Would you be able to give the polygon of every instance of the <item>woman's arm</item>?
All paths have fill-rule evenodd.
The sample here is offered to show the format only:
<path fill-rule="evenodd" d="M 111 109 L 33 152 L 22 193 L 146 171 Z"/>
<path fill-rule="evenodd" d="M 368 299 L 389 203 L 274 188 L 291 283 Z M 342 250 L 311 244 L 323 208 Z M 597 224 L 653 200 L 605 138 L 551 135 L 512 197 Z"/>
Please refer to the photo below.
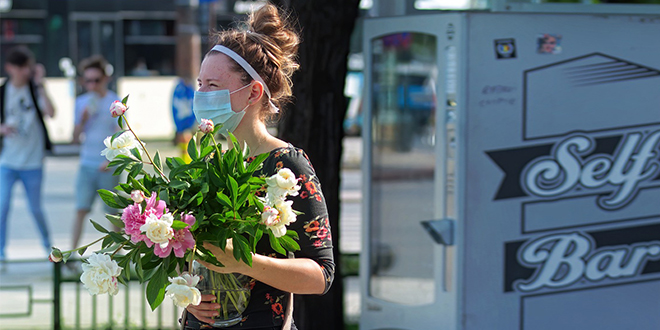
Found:
<path fill-rule="evenodd" d="M 216 257 L 216 259 L 226 267 L 219 267 L 206 263 L 202 262 L 207 268 L 220 273 L 230 273 L 235 272 L 247 275 L 257 280 L 280 290 L 297 294 L 323 294 L 325 290 L 325 278 L 320 265 L 311 259 L 306 258 L 292 259 L 276 258 L 255 254 L 252 255 L 253 259 L 252 268 L 242 261 L 236 261 L 233 255 L 232 241 L 228 239 L 225 251 L 207 242 L 204 243 L 204 247 L 211 251 Z"/>

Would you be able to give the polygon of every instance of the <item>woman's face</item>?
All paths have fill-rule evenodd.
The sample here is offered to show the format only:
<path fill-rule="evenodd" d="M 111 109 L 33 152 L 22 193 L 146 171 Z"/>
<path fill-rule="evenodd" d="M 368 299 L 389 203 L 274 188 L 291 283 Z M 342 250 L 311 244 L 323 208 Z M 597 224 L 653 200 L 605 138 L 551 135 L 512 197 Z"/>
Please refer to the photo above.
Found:
<path fill-rule="evenodd" d="M 207 92 L 226 89 L 231 92 L 235 91 L 244 86 L 240 74 L 231 70 L 232 59 L 223 54 L 216 53 L 208 56 L 202 62 L 198 79 L 198 90 L 201 92 Z M 247 105 L 247 101 L 251 88 L 245 88 L 231 95 L 232 110 L 236 112 L 240 111 Z"/>

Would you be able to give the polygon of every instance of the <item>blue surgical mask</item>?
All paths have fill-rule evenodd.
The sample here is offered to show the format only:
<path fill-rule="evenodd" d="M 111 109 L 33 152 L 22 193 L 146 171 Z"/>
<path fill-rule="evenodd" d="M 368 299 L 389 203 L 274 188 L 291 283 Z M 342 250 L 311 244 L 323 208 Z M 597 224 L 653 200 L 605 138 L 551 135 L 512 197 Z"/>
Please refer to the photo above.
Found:
<path fill-rule="evenodd" d="M 230 95 L 243 89 L 251 85 L 249 84 L 229 93 L 228 89 L 206 92 L 195 91 L 193 101 L 193 111 L 198 122 L 201 122 L 201 119 L 211 119 L 215 125 L 220 124 L 224 124 L 218 132 L 224 135 L 228 135 L 228 132 L 233 132 L 239 124 L 245 114 L 245 110 L 247 106 L 242 110 L 238 112 L 234 112 L 231 107 L 231 102 Z"/>

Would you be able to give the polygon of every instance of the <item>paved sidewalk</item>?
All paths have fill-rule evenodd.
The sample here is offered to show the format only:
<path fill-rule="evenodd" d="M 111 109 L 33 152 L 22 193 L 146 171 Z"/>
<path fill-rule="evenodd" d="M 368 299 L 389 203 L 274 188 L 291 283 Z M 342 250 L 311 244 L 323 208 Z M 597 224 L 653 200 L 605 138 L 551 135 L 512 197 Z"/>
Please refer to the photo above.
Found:
<path fill-rule="evenodd" d="M 16 185 L 14 189 L 14 198 L 10 212 L 6 255 L 9 262 L 0 273 L 0 286 L 21 285 L 32 285 L 37 302 L 33 307 L 33 316 L 26 318 L 0 318 L 0 329 L 42 329 L 51 323 L 51 315 L 52 305 L 42 301 L 52 299 L 52 264 L 40 260 L 46 260 L 49 251 L 44 251 L 39 240 L 36 227 L 28 210 L 25 194 L 22 186 Z M 74 204 L 75 199 L 74 188 L 78 162 L 75 147 L 59 146 L 58 152 L 66 155 L 46 158 L 43 200 L 53 244 L 62 249 L 69 249 L 71 244 L 70 237 L 73 230 Z M 355 253 L 360 251 L 361 189 L 362 179 L 359 165 L 361 158 L 361 138 L 348 137 L 345 142 L 341 197 L 342 201 L 341 224 L 341 251 L 347 253 Z M 25 311 L 29 305 L 27 295 L 24 291 L 0 290 L 0 314 Z M 359 291 L 356 277 L 347 281 L 347 301 L 346 305 L 348 318 L 356 320 L 359 313 Z M 169 142 L 147 142 L 150 151 L 159 150 L 163 158 L 176 155 L 178 151 Z M 99 197 L 88 217 L 109 228 L 109 223 L 105 218 Z M 84 229 L 81 243 L 90 242 L 101 236 L 88 222 Z M 19 260 L 32 260 L 38 262 L 14 263 Z"/>

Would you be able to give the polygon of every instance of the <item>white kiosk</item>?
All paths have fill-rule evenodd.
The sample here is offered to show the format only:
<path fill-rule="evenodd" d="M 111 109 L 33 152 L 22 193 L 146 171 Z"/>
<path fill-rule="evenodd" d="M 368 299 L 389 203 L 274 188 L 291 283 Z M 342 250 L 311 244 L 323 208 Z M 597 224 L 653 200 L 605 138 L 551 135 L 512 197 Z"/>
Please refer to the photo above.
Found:
<path fill-rule="evenodd" d="M 491 10 L 435 13 L 423 15 L 373 18 L 365 20 L 364 43 L 365 50 L 363 240 L 361 263 L 362 299 L 360 329 L 543 330 L 597 329 L 602 330 L 660 330 L 660 5 L 613 5 L 506 3 L 495 2 Z"/>

